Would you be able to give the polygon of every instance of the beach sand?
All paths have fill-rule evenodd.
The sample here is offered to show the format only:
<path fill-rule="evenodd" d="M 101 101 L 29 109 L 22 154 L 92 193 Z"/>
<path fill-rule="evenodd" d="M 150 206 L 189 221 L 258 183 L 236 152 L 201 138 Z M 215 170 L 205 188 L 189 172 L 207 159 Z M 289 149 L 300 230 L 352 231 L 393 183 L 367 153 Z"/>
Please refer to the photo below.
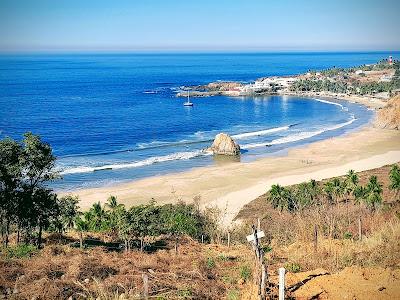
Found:
<path fill-rule="evenodd" d="M 73 193 L 79 196 L 81 209 L 87 209 L 95 202 L 104 202 L 109 195 L 117 196 L 119 201 L 128 206 L 146 203 L 153 199 L 160 203 L 175 202 L 181 200 L 189 202 L 196 196 L 200 197 L 200 203 L 203 207 L 210 206 L 216 206 L 225 211 L 224 224 L 229 225 L 239 211 L 243 206 L 267 191 L 272 184 L 290 185 L 313 179 L 319 180 L 345 174 L 350 169 L 361 171 L 379 167 L 400 161 L 400 131 L 377 129 L 369 125 L 356 132 L 310 144 L 304 147 L 291 149 L 286 156 L 264 158 L 250 163 L 232 162 L 199 168 L 184 172 L 152 177 L 108 187 L 94 188 L 82 190 L 78 190 Z"/>

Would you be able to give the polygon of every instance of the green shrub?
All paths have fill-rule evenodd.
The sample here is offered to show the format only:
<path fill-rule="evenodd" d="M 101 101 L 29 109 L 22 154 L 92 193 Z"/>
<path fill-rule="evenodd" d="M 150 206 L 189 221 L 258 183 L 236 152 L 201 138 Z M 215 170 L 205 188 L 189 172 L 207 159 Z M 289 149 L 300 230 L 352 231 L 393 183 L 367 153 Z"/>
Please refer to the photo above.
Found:
<path fill-rule="evenodd" d="M 244 282 L 248 281 L 251 277 L 251 268 L 247 265 L 242 265 L 240 268 L 240 277 Z"/>
<path fill-rule="evenodd" d="M 235 289 L 232 289 L 228 291 L 227 298 L 229 300 L 238 300 L 240 299 L 240 295 L 239 290 Z"/>
<path fill-rule="evenodd" d="M 295 263 L 288 263 L 285 265 L 285 269 L 288 271 L 292 273 L 296 273 L 301 271 L 301 266 L 299 264 Z"/>
<path fill-rule="evenodd" d="M 215 262 L 213 258 L 212 257 L 208 257 L 207 260 L 206 265 L 208 269 L 213 269 L 215 266 Z"/>
<path fill-rule="evenodd" d="M 35 246 L 28 244 L 22 244 L 24 245 L 19 245 L 6 248 L 4 248 L 1 252 L 5 257 L 9 259 L 16 258 L 26 258 L 30 257 L 35 254 L 38 250 Z"/>
<path fill-rule="evenodd" d="M 343 236 L 344 239 L 352 239 L 353 236 L 352 233 L 348 232 L 345 232 Z"/>
<path fill-rule="evenodd" d="M 182 298 L 183 299 L 191 299 L 192 297 L 192 291 L 188 288 L 184 288 L 186 289 L 179 290 L 178 293 L 178 297 Z"/>

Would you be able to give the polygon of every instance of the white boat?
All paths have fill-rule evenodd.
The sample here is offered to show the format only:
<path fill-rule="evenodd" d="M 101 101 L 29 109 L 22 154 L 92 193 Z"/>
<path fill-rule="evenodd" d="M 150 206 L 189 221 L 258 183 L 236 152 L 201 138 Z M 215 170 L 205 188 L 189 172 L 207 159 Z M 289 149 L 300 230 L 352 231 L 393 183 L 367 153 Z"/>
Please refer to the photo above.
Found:
<path fill-rule="evenodd" d="M 191 106 L 189 107 L 193 106 L 193 103 L 191 102 L 190 101 L 189 91 L 188 90 L 187 101 L 182 105 L 187 106 Z"/>

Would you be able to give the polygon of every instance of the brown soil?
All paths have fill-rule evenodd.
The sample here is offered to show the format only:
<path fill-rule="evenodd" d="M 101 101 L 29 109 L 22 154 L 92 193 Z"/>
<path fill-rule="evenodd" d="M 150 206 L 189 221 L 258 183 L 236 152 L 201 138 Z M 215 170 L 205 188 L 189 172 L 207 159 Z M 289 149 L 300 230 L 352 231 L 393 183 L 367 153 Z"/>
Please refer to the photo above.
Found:
<path fill-rule="evenodd" d="M 371 268 L 349 267 L 335 274 L 330 274 L 323 270 L 318 270 L 307 272 L 292 274 L 288 274 L 287 281 L 288 289 L 293 291 L 291 295 L 297 299 L 361 299 L 365 300 L 386 299 L 400 299 L 400 269 L 393 270 L 386 268 Z"/>

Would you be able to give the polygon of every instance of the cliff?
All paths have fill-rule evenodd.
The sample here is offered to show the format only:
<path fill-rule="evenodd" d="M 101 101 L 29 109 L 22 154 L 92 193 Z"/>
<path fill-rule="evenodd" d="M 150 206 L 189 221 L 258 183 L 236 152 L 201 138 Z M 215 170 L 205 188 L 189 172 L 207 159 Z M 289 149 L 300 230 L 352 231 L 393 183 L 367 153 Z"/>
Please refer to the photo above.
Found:
<path fill-rule="evenodd" d="M 379 110 L 377 114 L 377 117 L 375 122 L 375 126 L 382 128 L 399 130 L 400 128 L 400 95 L 397 95 L 389 100 L 386 106 Z"/>

